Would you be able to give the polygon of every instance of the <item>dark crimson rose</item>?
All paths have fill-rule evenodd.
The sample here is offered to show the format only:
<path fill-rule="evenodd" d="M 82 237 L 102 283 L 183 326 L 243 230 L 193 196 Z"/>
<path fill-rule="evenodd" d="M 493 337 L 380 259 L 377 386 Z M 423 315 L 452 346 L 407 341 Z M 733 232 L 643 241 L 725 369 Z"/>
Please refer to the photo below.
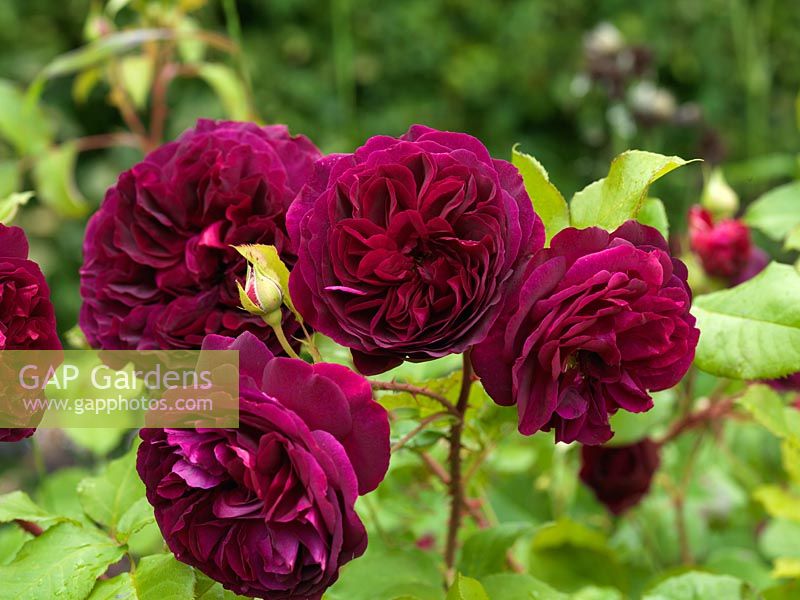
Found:
<path fill-rule="evenodd" d="M 734 219 L 724 219 L 714 224 L 711 212 L 699 206 L 695 206 L 690 209 L 689 216 L 689 228 L 690 246 L 692 250 L 699 258 L 704 270 L 711 276 L 726 278 L 736 277 L 744 270 L 751 258 L 752 246 L 749 228 L 741 221 Z"/>
<path fill-rule="evenodd" d="M 486 340 L 475 347 L 472 356 L 474 366 L 490 396 L 500 405 L 518 405 L 520 432 L 529 436 L 537 431 L 555 429 L 557 441 L 602 444 L 613 436 L 608 417 L 620 408 L 632 412 L 645 412 L 653 406 L 649 392 L 666 389 L 675 385 L 690 367 L 699 335 L 694 318 L 689 312 L 691 297 L 685 265 L 669 255 L 667 243 L 656 230 L 629 220 L 611 234 L 599 228 L 564 229 L 551 240 L 551 247 L 539 251 L 528 266 L 521 286 L 508 296 L 505 307 Z"/>
<path fill-rule="evenodd" d="M 39 266 L 28 258 L 28 243 L 22 228 L 0 224 L 0 350 L 61 350 L 61 344 L 57 336 L 54 309 L 50 299 L 50 292 Z M 13 442 L 31 436 L 36 429 L 30 428 L 0 428 L 0 441 Z"/>
<path fill-rule="evenodd" d="M 362 554 L 367 546 L 367 534 L 353 506 L 358 495 L 371 491 L 382 481 L 389 464 L 389 425 L 386 411 L 373 400 L 370 383 L 344 366 L 321 363 L 311 365 L 296 359 L 276 357 L 250 332 L 235 339 L 208 335 L 202 347 L 208 350 L 239 350 L 240 370 L 239 429 L 142 429 L 137 468 L 168 546 L 178 559 L 195 567 L 238 594 L 275 599 L 317 599 L 337 579 L 339 566 Z"/>
<path fill-rule="evenodd" d="M 285 216 L 290 203 L 312 172 L 312 164 L 321 154 L 305 136 L 291 137 L 284 126 L 260 127 L 252 123 L 200 121 L 176 141 L 160 147 L 120 177 L 116 185 L 109 189 L 101 207 L 88 224 L 84 245 L 84 262 L 81 272 L 81 294 L 84 300 L 79 322 L 91 346 L 109 349 L 199 348 L 206 333 L 236 335 L 247 329 L 279 349 L 268 326 L 258 317 L 241 310 L 236 284 L 246 277 L 245 261 L 230 245 L 245 244 L 274 244 L 284 261 L 291 265 L 296 258 L 285 230 Z M 286 312 L 287 336 L 297 328 Z"/>
<path fill-rule="evenodd" d="M 648 437 L 634 444 L 622 446 L 583 446 L 581 450 L 582 462 L 580 472 L 580 478 L 594 493 L 599 502 L 605 505 L 613 514 L 618 515 L 637 505 L 649 490 L 653 476 L 660 463 L 659 454 L 659 446 Z"/>
<path fill-rule="evenodd" d="M 462 351 L 483 339 L 499 312 L 509 280 L 522 261 L 543 245 L 545 229 L 533 210 L 517 169 L 505 161 L 492 159 L 480 141 L 466 134 L 439 131 L 415 124 L 402 138 L 375 136 L 353 154 L 327 156 L 316 164 L 315 174 L 289 211 L 288 228 L 300 256 L 289 281 L 294 304 L 313 327 L 351 349 L 356 366 L 362 373 L 375 374 L 400 364 L 404 360 L 423 361 Z"/>

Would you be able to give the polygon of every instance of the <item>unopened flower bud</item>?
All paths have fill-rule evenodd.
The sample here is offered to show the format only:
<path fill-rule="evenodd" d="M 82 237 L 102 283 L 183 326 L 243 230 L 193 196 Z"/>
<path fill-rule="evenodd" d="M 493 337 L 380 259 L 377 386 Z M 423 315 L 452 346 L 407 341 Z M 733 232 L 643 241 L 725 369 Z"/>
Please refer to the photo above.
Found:
<path fill-rule="evenodd" d="M 283 294 L 279 282 L 268 274 L 257 269 L 249 268 L 244 289 L 240 288 L 240 298 L 244 307 L 247 311 L 260 316 L 268 316 L 280 310 L 283 303 Z"/>
<path fill-rule="evenodd" d="M 701 204 L 713 214 L 718 217 L 729 217 L 734 215 L 737 211 L 739 207 L 739 197 L 733 188 L 727 183 L 721 170 L 716 168 L 711 174 L 705 186 L 701 199 Z"/>
<path fill-rule="evenodd" d="M 735 219 L 725 219 L 715 222 L 710 212 L 699 206 L 695 206 L 690 209 L 689 216 L 689 233 L 691 249 L 699 258 L 704 270 L 710 275 L 716 277 L 730 278 L 735 277 L 745 268 L 752 254 L 752 244 L 749 229 L 742 221 Z"/>

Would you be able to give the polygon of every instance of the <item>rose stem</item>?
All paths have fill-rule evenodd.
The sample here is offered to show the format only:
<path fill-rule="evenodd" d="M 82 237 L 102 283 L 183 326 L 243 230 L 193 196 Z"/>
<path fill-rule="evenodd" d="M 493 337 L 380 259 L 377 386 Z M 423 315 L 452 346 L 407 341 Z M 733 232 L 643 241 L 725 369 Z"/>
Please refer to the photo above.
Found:
<path fill-rule="evenodd" d="M 420 395 L 425 396 L 438 402 L 452 414 L 460 419 L 461 415 L 453 404 L 444 396 L 424 387 L 403 383 L 393 381 L 389 382 L 377 381 L 370 381 L 373 390 L 407 392 L 413 396 Z"/>
<path fill-rule="evenodd" d="M 284 332 L 279 320 L 275 325 L 266 318 L 264 320 L 273 330 L 281 346 L 288 356 L 298 359 L 301 357 L 294 351 Z"/>
<path fill-rule="evenodd" d="M 472 370 L 469 349 L 463 355 L 463 363 L 461 387 L 457 403 L 455 408 L 460 418 L 451 426 L 450 437 L 449 468 L 450 481 L 449 486 L 449 494 L 451 498 L 451 506 L 445 552 L 445 561 L 448 579 L 452 579 L 456 553 L 458 532 L 461 524 L 462 512 L 464 501 L 464 493 L 462 477 L 462 468 L 461 445 L 464 421 L 463 417 L 467 407 L 472 381 Z"/>
<path fill-rule="evenodd" d="M 43 533 L 43 529 L 37 524 L 32 522 L 20 519 L 16 519 L 15 522 L 21 528 L 35 537 L 39 536 Z"/>

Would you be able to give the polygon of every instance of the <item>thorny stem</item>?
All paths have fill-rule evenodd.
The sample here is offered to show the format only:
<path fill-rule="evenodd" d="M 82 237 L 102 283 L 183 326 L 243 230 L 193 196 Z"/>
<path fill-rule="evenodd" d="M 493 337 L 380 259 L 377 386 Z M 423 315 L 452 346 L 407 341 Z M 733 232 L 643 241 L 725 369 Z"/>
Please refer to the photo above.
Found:
<path fill-rule="evenodd" d="M 682 418 L 675 422 L 665 435 L 658 443 L 662 446 L 672 441 L 688 430 L 703 426 L 708 423 L 714 423 L 725 417 L 732 411 L 736 397 L 730 397 L 711 404 L 706 408 L 687 414 Z"/>
<path fill-rule="evenodd" d="M 130 133 L 109 133 L 82 137 L 75 140 L 74 143 L 76 148 L 79 152 L 111 148 L 112 147 L 125 146 L 136 148 L 142 148 L 141 141 L 137 136 Z"/>
<path fill-rule="evenodd" d="M 444 417 L 449 417 L 450 415 L 447 411 L 441 411 L 428 416 L 420 421 L 416 426 L 407 433 L 391 447 L 391 452 L 395 452 L 403 447 L 430 424 L 435 421 Z"/>
<path fill-rule="evenodd" d="M 455 405 L 444 396 L 428 388 L 394 381 L 389 382 L 377 381 L 370 381 L 373 390 L 406 392 L 414 396 L 421 395 L 439 402 L 449 413 L 461 419 L 463 415 L 459 413 Z"/>
<path fill-rule="evenodd" d="M 463 356 L 462 382 L 456 408 L 459 418 L 451 427 L 450 436 L 450 447 L 448 463 L 450 480 L 449 487 L 449 494 L 451 498 L 451 505 L 445 551 L 445 565 L 447 569 L 448 580 L 452 580 L 458 537 L 458 532 L 461 524 L 464 501 L 464 492 L 462 474 L 462 437 L 464 422 L 463 416 L 467 408 L 473 377 L 469 349 Z"/>

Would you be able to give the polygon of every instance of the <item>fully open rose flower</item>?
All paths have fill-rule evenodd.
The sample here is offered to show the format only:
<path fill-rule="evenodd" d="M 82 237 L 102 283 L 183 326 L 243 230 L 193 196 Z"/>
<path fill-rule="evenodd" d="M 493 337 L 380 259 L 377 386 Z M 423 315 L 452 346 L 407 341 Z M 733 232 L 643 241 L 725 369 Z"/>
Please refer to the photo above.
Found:
<path fill-rule="evenodd" d="M 267 348 L 249 332 L 235 339 L 209 335 L 202 347 L 207 350 L 239 350 L 240 370 L 240 425 L 238 429 L 142 429 L 137 467 L 166 543 L 179 560 L 194 566 L 236 593 L 273 599 L 317 599 L 336 580 L 340 566 L 363 553 L 367 544 L 366 532 L 353 506 L 357 496 L 375 488 L 385 475 L 389 460 L 389 425 L 386 411 L 373 400 L 370 383 L 344 366 L 321 363 L 311 365 L 296 359 L 274 358 Z"/>
<path fill-rule="evenodd" d="M 581 450 L 581 461 L 580 478 L 594 493 L 599 502 L 605 505 L 613 514 L 618 515 L 638 504 L 649 490 L 653 476 L 660 464 L 658 444 L 646 438 L 636 443 L 622 446 L 583 446 Z"/>
<path fill-rule="evenodd" d="M 417 124 L 400 138 L 375 136 L 353 154 L 327 156 L 316 164 L 315 175 L 292 206 L 288 218 L 289 231 L 300 252 L 289 286 L 296 306 L 314 328 L 352 349 L 355 364 L 363 373 L 374 374 L 400 364 L 404 360 L 421 361 L 461 352 L 482 339 L 497 316 L 509 281 L 521 261 L 544 244 L 542 221 L 535 215 L 516 168 L 504 161 L 492 159 L 480 141 L 466 134 L 437 131 Z"/>
<path fill-rule="evenodd" d="M 640 413 L 653 407 L 648 392 L 666 389 L 676 384 L 690 367 L 699 335 L 693 316 L 689 313 L 691 294 L 686 282 L 687 272 L 684 264 L 670 256 L 666 241 L 655 229 L 629 221 L 612 233 L 596 228 L 563 230 L 552 239 L 551 247 L 538 252 L 529 265 L 521 287 L 509 295 L 504 310 L 486 340 L 475 348 L 472 361 L 490 396 L 499 404 L 518 406 L 520 432 L 527 435 L 554 428 L 558 441 L 602 444 L 613 436 L 608 417 L 619 409 Z"/>
<path fill-rule="evenodd" d="M 61 350 L 61 344 L 57 336 L 54 309 L 50 299 L 50 292 L 39 266 L 28 258 L 28 242 L 22 229 L 0 224 L 0 350 Z M 0 441 L 13 442 L 31 436 L 36 429 L 30 428 L 0 428 Z M 15 407 L 6 407 L 7 411 Z M 24 419 L 28 415 L 19 415 Z"/>
<path fill-rule="evenodd" d="M 285 215 L 291 202 L 310 175 L 313 163 L 320 155 L 315 146 L 303 136 L 291 137 L 284 126 L 260 127 L 252 123 L 200 121 L 176 141 L 160 147 L 120 177 L 87 227 L 81 280 L 82 308 L 79 322 L 91 346 L 114 349 L 198 348 L 207 333 L 234 335 L 246 330 L 272 341 L 272 332 L 261 319 L 241 310 L 236 284 L 246 277 L 245 261 L 230 245 L 245 244 L 274 244 L 284 261 L 291 265 L 296 259 L 285 230 Z M 287 335 L 297 328 L 286 312 Z"/>

